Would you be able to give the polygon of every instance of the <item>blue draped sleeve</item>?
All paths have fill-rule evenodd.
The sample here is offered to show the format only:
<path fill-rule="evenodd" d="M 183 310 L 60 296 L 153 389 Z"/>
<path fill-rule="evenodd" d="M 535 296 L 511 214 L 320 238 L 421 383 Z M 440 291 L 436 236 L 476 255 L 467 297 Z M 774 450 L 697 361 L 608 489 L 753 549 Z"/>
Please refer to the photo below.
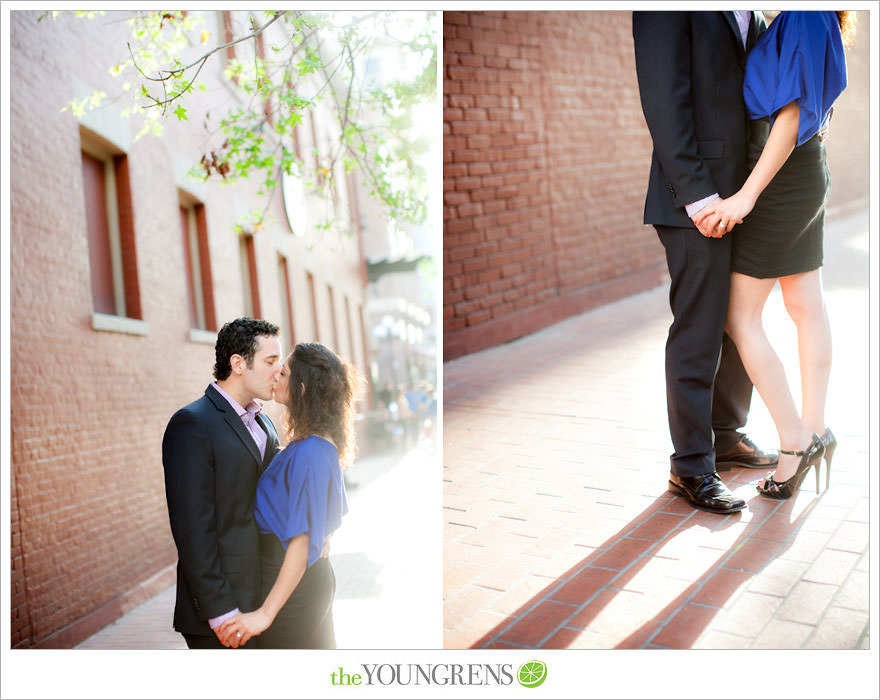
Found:
<path fill-rule="evenodd" d="M 751 119 L 769 118 L 772 124 L 780 108 L 794 101 L 800 108 L 797 145 L 804 144 L 826 124 L 833 103 L 846 87 L 846 68 L 843 44 L 836 13 L 832 11 L 783 11 L 762 35 L 748 56 L 743 86 L 744 100 Z"/>
<path fill-rule="evenodd" d="M 302 533 L 309 534 L 308 567 L 312 566 L 320 557 L 325 538 L 339 527 L 348 507 L 337 451 L 332 443 L 314 435 L 303 440 L 292 443 L 277 454 L 258 481 L 255 504 L 255 515 L 259 531 L 264 534 L 272 533 L 277 536 L 286 550 L 290 539 Z"/>

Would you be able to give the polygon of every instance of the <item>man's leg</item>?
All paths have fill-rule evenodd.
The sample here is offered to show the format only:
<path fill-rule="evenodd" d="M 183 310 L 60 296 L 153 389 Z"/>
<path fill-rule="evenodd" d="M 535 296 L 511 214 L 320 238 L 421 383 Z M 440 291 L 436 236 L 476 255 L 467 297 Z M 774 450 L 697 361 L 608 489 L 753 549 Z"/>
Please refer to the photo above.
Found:
<path fill-rule="evenodd" d="M 720 361 L 714 384 L 712 411 L 712 421 L 715 437 L 714 445 L 717 453 L 722 453 L 728 450 L 742 438 L 743 434 L 738 431 L 745 426 L 751 401 L 753 385 L 744 367 L 735 344 L 726 332 L 723 337 Z"/>
<path fill-rule="evenodd" d="M 216 634 L 208 635 L 200 635 L 182 634 L 185 640 L 189 649 L 226 649 L 232 647 L 225 647 L 220 641 Z M 257 647 L 252 638 L 248 643 L 239 647 L 239 649 L 252 648 Z"/>
<path fill-rule="evenodd" d="M 207 636 L 205 635 L 199 635 L 183 634 L 185 640 L 189 649 L 221 649 L 225 648 L 216 635 Z"/>
<path fill-rule="evenodd" d="M 673 316 L 666 345 L 667 410 L 674 452 L 671 458 L 671 472 L 678 476 L 688 477 L 715 472 L 712 423 L 713 387 L 720 354 L 730 286 L 730 238 L 705 238 L 696 229 L 656 226 L 657 232 L 665 249 L 671 281 L 670 304 Z"/>
<path fill-rule="evenodd" d="M 712 423 L 715 437 L 716 471 L 726 471 L 733 467 L 742 467 L 766 470 L 771 469 L 777 464 L 779 454 L 775 451 L 764 451 L 739 431 L 746 424 L 753 386 L 735 344 L 729 335 L 724 333 L 719 368 L 715 378 L 712 411 Z"/>

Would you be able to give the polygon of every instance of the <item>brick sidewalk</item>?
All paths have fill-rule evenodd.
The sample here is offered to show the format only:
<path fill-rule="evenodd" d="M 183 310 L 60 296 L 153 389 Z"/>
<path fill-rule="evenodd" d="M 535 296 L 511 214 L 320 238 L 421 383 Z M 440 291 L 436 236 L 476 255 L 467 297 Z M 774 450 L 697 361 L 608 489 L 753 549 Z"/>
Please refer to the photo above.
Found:
<path fill-rule="evenodd" d="M 663 373 L 665 336 L 671 319 L 664 286 L 572 318 L 525 338 L 444 364 L 445 577 L 444 644 L 447 648 L 808 648 L 869 648 L 868 529 L 868 218 L 866 210 L 828 223 L 826 235 L 825 287 L 835 346 L 827 418 L 839 440 L 829 489 L 817 497 L 811 474 L 794 500 L 773 501 L 758 495 L 753 485 L 763 472 L 737 468 L 720 476 L 748 504 L 747 510 L 727 517 L 695 510 L 667 490 L 669 443 Z M 782 358 L 799 402 L 796 338 L 776 287 L 765 312 L 765 325 Z M 747 430 L 761 446 L 774 447 L 777 439 L 769 415 L 755 391 Z"/>

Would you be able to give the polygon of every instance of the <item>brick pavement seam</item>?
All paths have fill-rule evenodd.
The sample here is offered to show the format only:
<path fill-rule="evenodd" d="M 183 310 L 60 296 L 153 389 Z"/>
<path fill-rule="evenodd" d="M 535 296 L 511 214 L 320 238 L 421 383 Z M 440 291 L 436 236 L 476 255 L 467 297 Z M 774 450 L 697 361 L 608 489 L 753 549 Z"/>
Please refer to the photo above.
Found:
<path fill-rule="evenodd" d="M 810 641 L 814 638 L 821 623 L 825 618 L 837 599 L 840 595 L 846 583 L 856 570 L 858 562 L 856 560 L 843 583 L 839 584 L 831 584 L 836 585 L 837 589 L 819 619 L 814 626 L 812 630 L 802 644 L 800 648 L 806 648 Z M 860 636 L 854 648 L 858 649 L 862 642 L 869 633 L 870 623 L 870 615 Z M 829 542 L 847 521 L 843 519 L 830 537 Z M 808 580 L 801 576 L 801 581 Z M 844 606 L 839 606 L 845 609 L 851 609 Z M 862 551 L 861 556 L 866 554 Z M 856 509 L 854 508 L 849 511 L 851 512 Z M 829 547 L 825 549 L 834 549 Z"/>
<path fill-rule="evenodd" d="M 587 607 L 594 599 L 645 554 L 658 544 L 655 543 L 629 565 L 621 570 L 598 566 L 588 561 L 563 580 L 557 580 L 556 585 L 546 590 L 542 597 L 536 599 L 530 606 L 515 617 L 508 625 L 486 640 L 481 640 L 484 647 L 497 641 L 514 626 L 525 619 L 540 605 L 551 600 L 553 595 L 579 575 L 588 567 L 617 572 L 607 583 L 599 588 L 556 628 L 555 628 L 537 644 L 535 648 L 540 648 L 574 617 Z M 587 557 L 597 560 L 643 523 L 633 524 L 630 529 L 622 531 L 613 541 L 606 543 L 604 547 L 599 547 Z"/>
<path fill-rule="evenodd" d="M 511 628 L 528 617 L 541 603 L 550 601 L 555 593 L 581 573 L 588 567 L 618 572 L 575 609 L 571 615 L 555 627 L 536 644 L 534 648 L 541 648 L 562 629 L 575 630 L 567 624 L 577 615 L 585 610 L 596 597 L 606 590 L 619 590 L 613 584 L 640 561 L 648 557 L 662 540 L 656 542 L 635 558 L 623 569 L 619 570 L 596 566 L 587 562 L 551 588 L 546 589 L 544 594 L 490 638 L 482 640 L 481 646 L 485 648 L 495 643 L 504 642 L 503 637 Z M 713 575 L 723 569 L 740 571 L 743 567 L 727 567 L 727 562 L 747 543 L 754 539 L 766 541 L 757 536 L 762 526 L 784 505 L 785 501 L 781 501 L 775 505 L 744 538 L 735 549 L 729 551 L 696 582 L 695 588 L 691 590 L 660 624 L 656 630 L 647 638 L 640 648 L 662 648 L 651 642 L 686 605 L 691 604 L 703 607 L 716 607 L 694 602 L 693 598 L 698 594 Z M 655 513 L 643 521 L 634 522 L 629 529 L 621 530 L 619 535 L 589 555 L 597 559 L 653 517 Z M 778 543 L 768 561 L 774 561 L 780 553 L 788 548 L 802 528 L 808 514 L 818 503 L 824 493 L 800 517 L 804 519 L 782 542 Z M 670 532 L 684 529 L 687 522 L 698 514 L 695 510 Z M 777 619 L 775 612 L 754 638 L 759 636 L 773 619 Z M 868 629 L 860 635 L 859 643 L 868 634 Z M 791 593 L 782 597 L 783 603 Z M 722 526 L 720 521 L 713 530 Z M 839 530 L 844 520 L 835 530 Z M 749 572 L 753 577 L 757 572 Z M 839 595 L 840 585 L 835 596 Z M 562 601 L 553 600 L 556 604 Z M 767 565 L 763 564 L 761 570 Z"/>
<path fill-rule="evenodd" d="M 612 588 L 612 584 L 638 562 L 645 557 L 659 542 L 655 542 L 621 570 L 586 563 L 565 579 L 557 582 L 555 586 L 548 590 L 527 609 L 518 615 L 515 620 L 511 622 L 486 642 L 492 643 L 501 637 L 514 626 L 526 618 L 540 605 L 545 602 L 554 602 L 575 607 L 574 612 L 536 644 L 536 648 L 543 648 L 544 644 L 577 615 L 588 607 L 591 602 L 604 591 Z M 581 573 L 588 567 L 610 571 L 618 572 L 613 576 L 584 602 L 578 605 L 567 603 L 552 599 L 552 596 Z M 597 560 L 622 540 L 626 538 L 626 534 L 637 528 L 642 523 L 637 523 L 606 546 L 598 548 L 587 557 L 593 557 Z"/>
<path fill-rule="evenodd" d="M 729 568 L 732 570 L 742 570 L 741 567 L 726 567 L 725 565 L 729 559 L 733 557 L 739 549 L 754 538 L 757 539 L 756 534 L 765 523 L 781 508 L 785 501 L 781 500 L 767 514 L 760 522 L 756 528 L 744 539 L 734 551 L 729 551 L 727 555 L 722 559 L 719 566 L 715 567 L 710 575 L 702 577 L 697 583 L 697 587 L 688 599 L 693 597 L 701 589 L 714 573 L 722 568 Z M 779 553 L 787 549 L 798 533 L 803 526 L 803 521 L 789 535 L 787 538 L 776 547 L 770 561 L 775 560 Z M 771 617 L 761 628 L 755 636 L 757 639 L 775 617 L 775 613 Z M 668 621 L 672 619 L 672 615 L 667 620 L 648 640 L 655 638 L 665 626 Z M 680 611 L 688 601 L 685 601 L 679 608 Z M 782 596 L 783 603 L 791 592 L 787 596 Z M 752 578 L 757 574 L 749 572 Z M 808 510 L 803 516 L 805 521 Z M 700 603 L 692 603 L 696 606 Z M 761 594 L 765 596 L 771 594 Z M 774 598 L 779 596 L 770 596 Z M 739 637 L 744 635 L 735 635 Z M 762 569 L 766 566 L 766 563 Z"/>
<path fill-rule="evenodd" d="M 496 642 L 515 625 L 528 617 L 541 603 L 549 601 L 556 592 L 588 567 L 616 571 L 617 573 L 587 599 L 567 618 L 553 629 L 536 644 L 536 648 L 541 648 L 563 628 L 568 628 L 568 623 L 587 608 L 594 599 L 604 591 L 614 589 L 614 583 L 641 560 L 648 556 L 663 540 L 659 540 L 649 547 L 621 570 L 611 569 L 586 563 L 572 574 L 544 594 L 506 626 L 489 639 L 483 641 L 484 645 Z M 780 500 L 734 550 L 730 550 L 694 584 L 696 585 L 669 614 L 648 637 L 641 648 L 645 648 L 687 604 L 691 604 L 703 607 L 712 607 L 692 601 L 710 578 L 720 569 L 742 570 L 742 567 L 727 567 L 726 564 L 745 544 L 753 539 L 762 539 L 755 536 L 759 529 L 785 502 Z M 643 524 L 654 517 L 655 513 L 644 521 L 633 523 L 629 529 L 621 530 L 621 534 L 604 547 L 600 547 L 590 555 L 599 558 Z M 775 548 L 771 559 L 775 559 L 779 551 L 786 549 L 788 544 L 802 527 L 802 522 L 786 539 Z M 687 522 L 698 515 L 698 511 L 694 511 L 669 532 L 684 530 Z M 713 529 L 720 527 L 720 522 Z"/>
<path fill-rule="evenodd" d="M 816 633 L 819 625 L 827 614 L 829 609 L 833 606 L 836 599 L 840 596 L 845 584 L 857 569 L 858 561 L 856 561 L 848 573 L 845 581 L 840 584 L 830 584 L 836 585 L 837 589 L 826 607 L 824 612 L 800 647 L 805 649 L 806 646 Z M 830 542 L 843 526 L 844 522 L 849 522 L 845 519 L 841 519 L 837 527 L 831 534 L 829 540 Z M 858 646 L 868 633 L 869 629 L 870 617 L 860 638 L 854 648 L 858 648 Z M 845 551 L 847 550 L 837 550 L 831 547 L 826 546 L 824 550 Z M 809 581 L 805 577 L 806 571 L 799 581 Z M 850 513 L 856 510 L 859 506 L 855 506 L 850 509 Z M 861 556 L 866 554 L 862 551 Z M 821 582 L 812 582 L 815 583 L 823 583 Z"/>

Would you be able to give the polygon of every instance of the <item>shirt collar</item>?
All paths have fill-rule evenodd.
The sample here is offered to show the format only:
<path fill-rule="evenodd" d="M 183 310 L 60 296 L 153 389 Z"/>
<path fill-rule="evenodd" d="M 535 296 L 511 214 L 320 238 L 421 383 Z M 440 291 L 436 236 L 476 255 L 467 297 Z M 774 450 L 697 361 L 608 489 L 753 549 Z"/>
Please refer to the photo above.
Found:
<path fill-rule="evenodd" d="M 244 417 L 247 413 L 252 420 L 262 411 L 262 406 L 254 400 L 251 400 L 246 407 L 242 407 L 233 397 L 222 389 L 217 382 L 212 382 L 212 386 L 218 391 L 236 412 L 239 417 Z"/>
<path fill-rule="evenodd" d="M 735 10 L 734 13 L 736 18 L 743 44 L 746 45 L 752 15 L 752 11 Z"/>

